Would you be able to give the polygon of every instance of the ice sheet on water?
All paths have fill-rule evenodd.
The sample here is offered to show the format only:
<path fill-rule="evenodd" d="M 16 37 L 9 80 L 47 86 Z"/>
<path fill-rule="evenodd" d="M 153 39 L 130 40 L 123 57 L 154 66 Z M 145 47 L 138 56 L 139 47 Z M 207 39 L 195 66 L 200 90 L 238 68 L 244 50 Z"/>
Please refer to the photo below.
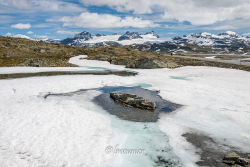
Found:
<path fill-rule="evenodd" d="M 94 111 L 100 113 L 110 118 L 110 126 L 112 130 L 112 135 L 108 143 L 106 143 L 105 148 L 110 147 L 113 149 L 103 154 L 104 158 L 106 156 L 108 160 L 100 166 L 113 166 L 120 167 L 133 166 L 131 167 L 143 166 L 150 167 L 155 165 L 160 167 L 167 165 L 170 167 L 175 167 L 182 166 L 180 161 L 178 157 L 174 154 L 171 147 L 168 143 L 168 137 L 163 133 L 159 129 L 158 125 L 154 123 L 139 123 L 127 121 L 122 120 L 109 114 L 105 111 L 101 109 Z M 96 90 L 90 90 L 88 91 L 84 91 L 59 95 L 56 96 L 52 95 L 46 98 L 47 101 L 54 101 L 57 103 L 64 103 L 64 101 L 72 101 L 77 104 L 83 108 L 87 105 L 84 102 L 86 96 L 91 99 L 92 99 L 98 94 Z M 135 153 L 126 153 L 120 151 L 123 149 L 139 149 L 143 152 Z"/>

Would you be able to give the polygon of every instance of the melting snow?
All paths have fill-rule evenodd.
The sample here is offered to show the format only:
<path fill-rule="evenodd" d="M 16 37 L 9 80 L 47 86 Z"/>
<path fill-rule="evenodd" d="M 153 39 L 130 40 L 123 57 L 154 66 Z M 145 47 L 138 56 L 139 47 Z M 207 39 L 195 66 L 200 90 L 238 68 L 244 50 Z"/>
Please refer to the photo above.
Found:
<path fill-rule="evenodd" d="M 39 77 L 16 79 L 0 80 L 0 102 L 0 165 L 10 167 L 23 166 L 50 166 L 56 167 L 67 166 L 73 167 L 84 166 L 126 166 L 152 166 L 155 150 L 161 148 L 165 148 L 169 151 L 162 156 L 175 161 L 177 166 L 181 166 L 181 162 L 188 167 L 196 166 L 195 162 L 199 160 L 199 156 L 195 154 L 195 148 L 180 135 L 189 131 L 197 131 L 205 133 L 220 142 L 234 146 L 244 151 L 250 151 L 250 121 L 250 73 L 245 71 L 208 67 L 184 67 L 176 69 L 168 69 L 134 70 L 140 73 L 134 77 L 124 77 L 112 75 L 104 76 L 94 76 L 90 75 Z M 159 90 L 162 97 L 173 102 L 184 105 L 184 107 L 170 114 L 162 113 L 157 123 L 134 123 L 120 120 L 114 116 L 110 115 L 90 100 L 100 93 L 93 90 L 80 95 L 68 97 L 59 97 L 44 99 L 43 95 L 47 92 L 59 93 L 106 86 L 117 86 L 132 85 L 139 83 L 144 83 L 153 85 L 147 89 Z M 134 156 L 121 155 L 113 156 L 104 152 L 107 146 L 115 146 L 122 147 L 143 147 L 148 155 Z M 70 62 L 81 66 L 124 69 L 123 66 L 111 65 L 105 62 L 82 60 L 83 56 L 71 58 Z M 17 71 L 20 67 L 0 68 L 1 73 Z M 171 76 L 181 76 L 186 80 L 172 79 Z M 145 125 L 149 131 L 142 130 Z M 32 71 L 37 69 L 24 69 Z"/>

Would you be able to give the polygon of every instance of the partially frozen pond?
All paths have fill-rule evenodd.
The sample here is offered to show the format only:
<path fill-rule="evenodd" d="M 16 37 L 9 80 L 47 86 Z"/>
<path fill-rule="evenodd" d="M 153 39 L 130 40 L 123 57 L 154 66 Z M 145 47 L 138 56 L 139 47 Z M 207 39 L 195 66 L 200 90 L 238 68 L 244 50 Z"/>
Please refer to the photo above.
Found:
<path fill-rule="evenodd" d="M 56 93 L 58 94 L 50 93 L 45 95 L 44 98 L 50 98 L 54 96 L 61 97 L 79 95 L 83 94 L 89 91 L 95 90 L 96 91 L 101 92 L 101 94 L 95 97 L 93 101 L 94 102 L 99 105 L 106 111 L 113 115 L 115 115 L 119 118 L 125 120 L 127 120 L 137 122 L 155 122 L 158 120 L 160 112 L 172 112 L 176 110 L 182 106 L 179 104 L 172 103 L 169 101 L 163 99 L 158 95 L 159 93 L 158 91 L 148 90 L 143 88 L 143 86 L 147 87 L 149 85 L 145 84 L 134 84 L 134 86 L 126 86 L 106 87 L 93 89 L 81 90 L 76 91 L 67 93 Z M 140 109 L 130 107 L 126 107 L 113 101 L 114 100 L 110 98 L 110 93 L 112 93 L 113 92 L 126 93 L 130 94 L 134 94 L 140 97 L 142 97 L 156 104 L 156 108 L 155 111 L 147 111 Z"/>
<path fill-rule="evenodd" d="M 135 76 L 99 75 L 72 75 L 44 77 L 36 77 L 5 80 L 0 80 L 0 131 L 0 166 L 13 167 L 20 166 L 24 167 L 37 166 L 50 167 L 73 167 L 86 166 L 90 167 L 107 166 L 121 167 L 126 166 L 134 167 L 141 166 L 149 167 L 156 166 L 177 166 L 194 167 L 200 159 L 199 149 L 187 141 L 183 134 L 196 132 L 210 137 L 217 143 L 231 146 L 242 152 L 250 152 L 250 102 L 250 73 L 245 71 L 208 67 L 184 67 L 175 69 L 132 70 L 139 73 Z M 133 122 L 120 119 L 116 116 L 110 114 L 101 106 L 92 101 L 104 92 L 94 90 L 98 88 L 109 87 L 119 88 L 124 87 L 135 87 L 137 86 L 158 92 L 162 99 L 184 106 L 172 112 L 168 113 L 161 112 L 157 122 Z M 79 65 L 124 70 L 122 66 L 116 66 L 96 61 L 81 60 L 76 56 L 72 61 Z M 12 73 L 18 69 L 14 68 L 0 68 L 0 73 Z M 74 92 L 69 96 L 48 96 L 45 100 L 44 96 L 48 94 L 60 94 L 68 92 Z M 139 150 L 136 154 L 123 154 L 122 149 Z M 89 90 L 84 93 L 76 93 L 80 89 Z M 20 71 L 25 70 L 17 67 Z"/>
<path fill-rule="evenodd" d="M 160 99 L 154 91 L 148 91 L 139 87 L 120 87 L 107 87 L 95 89 L 83 90 L 76 91 L 68 93 L 46 94 L 44 95 L 45 101 L 59 103 L 63 104 L 68 101 L 71 101 L 83 107 L 85 103 L 85 98 L 92 99 L 94 104 L 96 102 L 106 109 L 105 111 L 101 108 L 95 111 L 104 115 L 110 118 L 110 125 L 113 131 L 113 134 L 110 141 L 107 145 L 108 149 L 112 148 L 112 150 L 108 150 L 107 156 L 112 156 L 111 160 L 101 166 L 165 166 L 174 167 L 183 166 L 177 155 L 176 156 L 168 142 L 168 137 L 161 131 L 156 123 L 143 123 L 144 121 L 149 122 L 156 121 L 158 117 L 158 113 L 147 112 L 154 115 L 149 115 L 144 111 L 137 111 L 127 108 L 119 107 L 115 104 L 111 104 L 107 107 L 105 103 L 109 103 L 110 96 L 106 97 L 107 93 L 115 91 L 124 92 L 132 92 L 150 98 L 154 97 L 159 107 L 159 111 L 163 107 L 180 107 L 178 105 L 167 102 L 166 106 L 163 105 L 164 101 Z M 123 115 L 127 115 L 128 118 L 133 113 L 132 120 L 134 122 L 128 121 L 123 121 L 119 114 L 124 110 Z M 123 153 L 118 151 L 122 149 L 136 149 L 141 150 L 141 152 L 133 153 Z M 113 110 L 109 111 L 108 107 L 113 108 Z M 111 116 L 108 112 L 111 112 Z M 118 117 L 112 115 L 118 115 Z"/>

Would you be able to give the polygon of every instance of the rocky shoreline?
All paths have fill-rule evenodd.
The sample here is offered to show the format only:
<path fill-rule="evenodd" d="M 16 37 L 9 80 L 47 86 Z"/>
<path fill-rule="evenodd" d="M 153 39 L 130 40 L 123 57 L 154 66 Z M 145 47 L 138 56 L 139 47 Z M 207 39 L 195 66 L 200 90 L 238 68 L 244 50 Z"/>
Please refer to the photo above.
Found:
<path fill-rule="evenodd" d="M 190 143 L 196 147 L 198 151 L 196 153 L 200 155 L 201 159 L 201 160 L 197 162 L 197 165 L 201 166 L 218 167 L 230 167 L 228 166 L 236 167 L 240 167 L 244 166 L 249 167 L 250 163 L 246 164 L 245 162 L 241 163 L 235 162 L 238 160 L 237 159 L 245 157 L 246 159 L 249 155 L 249 153 L 245 153 L 234 147 L 228 145 L 222 144 L 221 144 L 212 138 L 204 134 L 195 132 L 190 132 L 183 134 L 183 136 Z"/>

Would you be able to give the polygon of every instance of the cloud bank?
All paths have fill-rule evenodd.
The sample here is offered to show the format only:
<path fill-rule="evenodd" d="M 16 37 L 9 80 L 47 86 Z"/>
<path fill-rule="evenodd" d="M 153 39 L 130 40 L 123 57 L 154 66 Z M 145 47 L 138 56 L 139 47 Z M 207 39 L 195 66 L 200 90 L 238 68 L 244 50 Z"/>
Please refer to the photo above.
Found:
<path fill-rule="evenodd" d="M 20 29 L 30 29 L 31 28 L 31 24 L 27 24 L 20 23 L 12 25 L 11 24 L 11 28 Z"/>
<path fill-rule="evenodd" d="M 109 14 L 102 14 L 86 12 L 82 12 L 79 16 L 65 16 L 60 18 L 54 19 L 52 19 L 48 20 L 53 22 L 56 21 L 62 22 L 64 27 L 73 27 L 92 28 L 121 28 L 126 27 L 141 28 L 154 27 L 158 27 L 159 25 L 152 22 L 153 21 L 148 20 L 144 20 L 138 17 L 134 17 L 128 16 L 123 18 L 121 17 Z"/>
<path fill-rule="evenodd" d="M 32 12 L 37 13 L 38 11 L 41 12 L 60 12 L 65 13 L 80 12 L 85 10 L 80 6 L 76 4 L 64 1 L 56 0 L 0 0 L 0 13 L 14 13 L 18 11 L 18 12 L 23 13 L 27 13 Z"/>
<path fill-rule="evenodd" d="M 85 5 L 90 6 L 94 5 L 95 6 L 107 6 L 121 12 L 132 12 L 135 14 L 150 14 L 158 12 L 164 13 L 161 16 L 161 18 L 166 21 L 172 20 L 176 20 L 180 22 L 187 21 L 194 25 L 207 25 L 222 21 L 238 19 L 238 18 L 245 19 L 250 18 L 250 0 L 114 0 L 80 0 Z"/>

